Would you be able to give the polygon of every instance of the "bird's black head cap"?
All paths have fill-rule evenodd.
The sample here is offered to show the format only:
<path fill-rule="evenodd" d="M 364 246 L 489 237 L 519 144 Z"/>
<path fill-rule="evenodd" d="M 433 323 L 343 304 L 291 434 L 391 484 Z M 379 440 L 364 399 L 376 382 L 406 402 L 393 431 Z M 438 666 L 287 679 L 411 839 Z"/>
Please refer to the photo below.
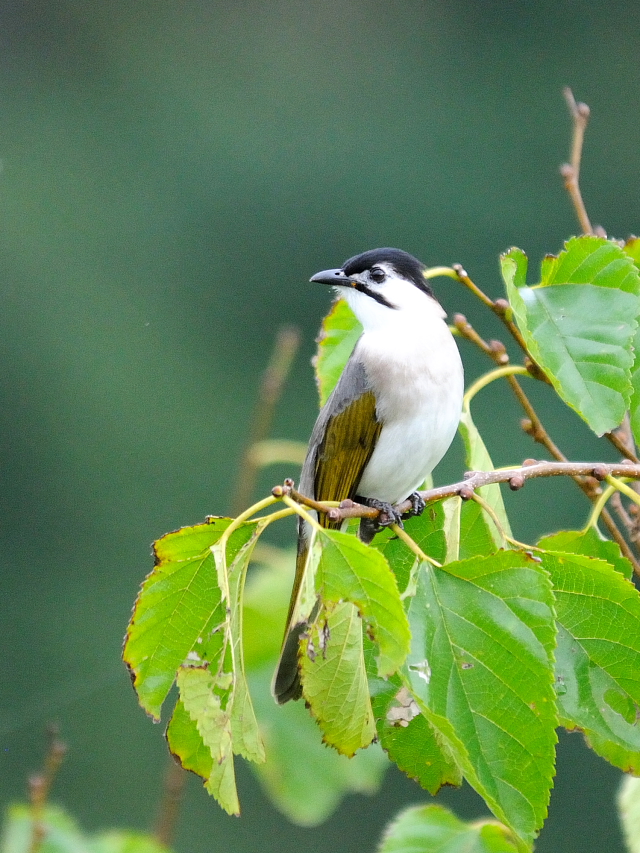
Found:
<path fill-rule="evenodd" d="M 364 252 L 349 259 L 344 263 L 342 268 L 346 276 L 355 275 L 370 269 L 377 264 L 384 263 L 391 264 L 398 274 L 411 281 L 421 290 L 430 296 L 434 295 L 423 274 L 425 267 L 418 259 L 403 250 L 392 248 L 379 248 Z"/>

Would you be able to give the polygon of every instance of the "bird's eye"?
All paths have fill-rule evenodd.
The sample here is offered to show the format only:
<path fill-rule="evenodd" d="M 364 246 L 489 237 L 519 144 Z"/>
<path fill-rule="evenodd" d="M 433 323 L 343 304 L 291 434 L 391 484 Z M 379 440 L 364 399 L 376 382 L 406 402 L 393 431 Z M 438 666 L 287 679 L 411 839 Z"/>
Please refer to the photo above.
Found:
<path fill-rule="evenodd" d="M 374 267 L 370 272 L 370 277 L 374 282 L 379 283 L 384 282 L 386 275 L 382 269 Z"/>

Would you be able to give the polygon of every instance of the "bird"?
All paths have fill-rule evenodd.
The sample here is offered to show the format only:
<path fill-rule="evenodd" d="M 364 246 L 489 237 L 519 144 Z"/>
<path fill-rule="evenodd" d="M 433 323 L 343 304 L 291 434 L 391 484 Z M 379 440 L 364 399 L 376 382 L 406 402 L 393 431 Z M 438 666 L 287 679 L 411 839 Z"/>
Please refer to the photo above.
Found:
<path fill-rule="evenodd" d="M 301 494 L 321 502 L 349 499 L 381 510 L 377 522 L 361 520 L 359 537 L 369 542 L 381 524 L 402 523 L 395 506 L 410 497 L 413 515 L 422 511 L 424 503 L 416 492 L 450 447 L 458 426 L 462 409 L 464 382 L 462 360 L 443 311 L 424 275 L 426 268 L 418 259 L 398 248 L 377 248 L 351 257 L 340 268 L 324 270 L 313 275 L 309 281 L 330 286 L 349 304 L 363 330 L 330 397 L 321 410 L 312 432 L 298 487 Z M 295 577 L 280 658 L 271 690 L 278 705 L 302 697 L 298 658 L 300 638 L 308 622 L 297 614 L 310 545 L 311 525 L 299 518 Z M 317 519 L 324 528 L 340 527 L 321 513 Z"/>

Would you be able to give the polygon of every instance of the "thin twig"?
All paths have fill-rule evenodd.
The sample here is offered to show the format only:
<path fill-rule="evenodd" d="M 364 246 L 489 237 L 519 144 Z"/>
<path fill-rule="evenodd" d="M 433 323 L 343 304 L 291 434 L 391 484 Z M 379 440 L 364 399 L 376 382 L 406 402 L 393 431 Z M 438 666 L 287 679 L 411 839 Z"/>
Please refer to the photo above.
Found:
<path fill-rule="evenodd" d="M 633 437 L 630 426 L 629 414 L 627 413 L 621 426 L 612 432 L 606 433 L 606 437 L 615 448 L 625 457 L 634 462 L 640 461 L 636 453 Z"/>
<path fill-rule="evenodd" d="M 573 204 L 583 234 L 593 234 L 594 232 L 584 204 L 579 184 L 580 167 L 585 130 L 589 119 L 590 109 L 585 103 L 576 102 L 572 90 L 568 87 L 564 87 L 563 92 L 572 119 L 573 127 L 571 154 L 571 161 L 562 165 L 560 169 L 561 174 L 564 179 L 564 185 Z"/>
<path fill-rule="evenodd" d="M 164 780 L 163 791 L 157 818 L 154 836 L 158 843 L 167 847 L 171 846 L 174 836 L 186 783 L 187 773 L 173 758 L 167 769 Z"/>
<path fill-rule="evenodd" d="M 512 310 L 507 300 L 503 299 L 491 300 L 471 279 L 466 271 L 461 264 L 453 264 L 452 268 L 456 274 L 457 280 L 466 286 L 486 307 L 490 308 L 495 315 L 500 318 L 511 335 L 535 366 L 536 370 L 536 376 L 539 372 L 540 378 L 544 375 L 542 370 L 536 365 L 529 352 L 523 337 L 512 318 Z"/>
<path fill-rule="evenodd" d="M 254 446 L 268 437 L 273 418 L 294 358 L 300 343 L 300 331 L 293 327 L 283 327 L 278 331 L 271 356 L 263 375 L 258 397 L 251 421 L 251 433 L 243 454 L 235 495 L 232 504 L 234 515 L 242 511 L 252 498 L 259 468 L 257 456 L 254 452 Z"/>
<path fill-rule="evenodd" d="M 67 748 L 66 744 L 60 740 L 58 726 L 50 723 L 47 727 L 48 746 L 43 770 L 29 778 L 29 791 L 33 826 L 29 849 L 29 853 L 38 853 L 46 834 L 46 827 L 44 821 L 45 806 L 54 780 L 66 754 Z"/>

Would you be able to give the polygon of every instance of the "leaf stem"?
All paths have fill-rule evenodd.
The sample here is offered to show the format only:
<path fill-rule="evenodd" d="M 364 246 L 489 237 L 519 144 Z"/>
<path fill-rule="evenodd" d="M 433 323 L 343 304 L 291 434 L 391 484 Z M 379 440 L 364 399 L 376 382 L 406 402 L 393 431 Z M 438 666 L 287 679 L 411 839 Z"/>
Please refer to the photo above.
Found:
<path fill-rule="evenodd" d="M 583 530 L 585 532 L 590 528 L 596 528 L 599 517 L 609 499 L 616 491 L 615 486 L 609 485 L 602 493 L 593 504 L 592 509 L 590 513 L 586 524 Z"/>
<path fill-rule="evenodd" d="M 301 517 L 311 525 L 316 532 L 323 532 L 323 528 L 303 507 L 287 494 L 284 494 L 281 498 L 281 500 L 297 513 Z"/>
<path fill-rule="evenodd" d="M 621 492 L 633 502 L 640 507 L 640 495 L 627 485 L 625 481 L 617 478 L 609 474 L 605 479 L 612 487 Z"/>
<path fill-rule="evenodd" d="M 442 568 L 442 564 L 427 555 L 418 545 L 413 538 L 409 536 L 405 530 L 397 524 L 393 524 L 389 527 L 399 539 L 422 561 L 427 562 L 438 568 Z"/>
<path fill-rule="evenodd" d="M 497 379 L 512 376 L 515 374 L 530 375 L 526 367 L 518 365 L 509 365 L 495 369 L 482 376 L 472 384 L 464 395 L 463 406 L 468 409 L 470 403 L 477 393 Z"/>
<path fill-rule="evenodd" d="M 246 521 L 256 513 L 275 503 L 280 499 L 271 495 L 254 504 L 235 518 L 233 519 L 231 523 L 224 531 L 216 544 L 223 543 L 225 549 L 230 536 Z"/>
<path fill-rule="evenodd" d="M 493 522 L 500 536 L 507 542 L 513 545 L 520 550 L 541 550 L 529 545 L 521 542 L 508 535 L 504 529 L 495 511 L 491 505 L 481 497 L 478 493 L 474 492 L 471 497 L 489 516 Z"/>

